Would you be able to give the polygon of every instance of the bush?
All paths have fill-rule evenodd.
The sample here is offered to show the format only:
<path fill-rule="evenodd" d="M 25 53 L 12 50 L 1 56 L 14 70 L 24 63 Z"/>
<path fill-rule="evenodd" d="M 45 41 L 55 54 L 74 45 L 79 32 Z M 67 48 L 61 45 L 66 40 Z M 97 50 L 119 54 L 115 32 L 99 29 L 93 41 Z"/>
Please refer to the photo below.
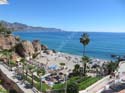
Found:
<path fill-rule="evenodd" d="M 40 80 L 36 77 L 34 75 L 34 79 L 33 82 L 34 80 L 34 85 L 36 88 L 36 90 L 37 88 L 40 92 L 42 87 L 42 92 L 46 92 L 46 90 L 50 88 L 47 84 L 43 83 L 41 83 L 42 84 L 40 88 L 40 84 Z M 28 76 L 27 80 L 31 85 L 32 82 L 32 78 L 29 76 Z M 26 74 L 24 77 L 26 78 Z"/>
<path fill-rule="evenodd" d="M 73 82 L 69 82 L 67 85 L 67 93 L 78 93 L 79 89 L 77 83 Z"/>
<path fill-rule="evenodd" d="M 61 66 L 65 66 L 65 63 L 60 63 Z"/>
<path fill-rule="evenodd" d="M 34 80 L 38 82 L 40 82 L 40 78 L 39 78 L 36 76 L 34 76 Z"/>
<path fill-rule="evenodd" d="M 89 77 L 85 77 L 81 78 L 76 81 L 78 83 L 80 83 L 92 77 L 90 77 L 89 75 Z"/>
<path fill-rule="evenodd" d="M 52 89 L 58 89 L 56 90 L 60 89 L 63 89 L 65 85 L 66 84 L 59 83 L 61 84 L 55 84 Z"/>
<path fill-rule="evenodd" d="M 10 92 L 6 92 L 8 91 L 0 87 L 0 93 L 8 93 Z"/>
<path fill-rule="evenodd" d="M 42 92 L 46 92 L 46 90 L 50 88 L 47 84 L 43 83 L 41 84 L 41 88 L 40 86 L 40 82 L 38 82 L 33 85 L 40 91 L 42 90 Z"/>
<path fill-rule="evenodd" d="M 11 68 L 12 67 L 16 66 L 16 63 L 15 62 L 11 60 L 10 63 Z"/>
<path fill-rule="evenodd" d="M 4 23 L 0 23 L 0 34 L 6 35 L 11 34 L 11 30 L 7 28 L 2 24 Z"/>
<path fill-rule="evenodd" d="M 76 81 L 81 78 L 78 76 L 74 76 L 76 77 L 72 77 L 67 81 L 69 82 Z"/>

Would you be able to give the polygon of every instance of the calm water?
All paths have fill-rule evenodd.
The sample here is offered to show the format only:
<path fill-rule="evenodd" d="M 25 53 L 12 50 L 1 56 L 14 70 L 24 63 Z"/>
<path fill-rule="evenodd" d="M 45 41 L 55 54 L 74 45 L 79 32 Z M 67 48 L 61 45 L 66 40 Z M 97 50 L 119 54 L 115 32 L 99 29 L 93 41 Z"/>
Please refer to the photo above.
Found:
<path fill-rule="evenodd" d="M 42 42 L 40 43 L 47 45 L 50 49 L 54 49 L 58 51 L 64 52 L 76 55 L 82 55 L 83 49 L 83 47 L 81 43 L 80 45 L 79 39 L 82 33 L 80 32 L 14 32 L 14 34 L 19 36 L 24 40 L 31 40 L 38 39 Z M 95 57 L 105 59 L 110 59 L 110 55 L 112 54 L 125 55 L 125 33 L 102 33 L 94 32 L 92 33 L 90 32 L 88 33 L 91 39 L 91 41 L 89 45 L 86 48 L 87 55 L 89 55 L 91 57 Z"/>

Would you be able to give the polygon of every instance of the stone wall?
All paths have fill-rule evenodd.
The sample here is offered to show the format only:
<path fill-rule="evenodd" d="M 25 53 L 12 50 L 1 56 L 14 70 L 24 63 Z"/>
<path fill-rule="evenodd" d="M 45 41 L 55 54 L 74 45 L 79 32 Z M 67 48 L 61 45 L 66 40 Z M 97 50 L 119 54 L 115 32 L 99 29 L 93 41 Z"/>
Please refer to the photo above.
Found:
<path fill-rule="evenodd" d="M 5 88 L 5 89 L 9 90 L 9 93 L 24 93 L 17 85 L 16 83 L 11 80 L 0 70 L 0 80 L 2 80 L 2 84 Z"/>

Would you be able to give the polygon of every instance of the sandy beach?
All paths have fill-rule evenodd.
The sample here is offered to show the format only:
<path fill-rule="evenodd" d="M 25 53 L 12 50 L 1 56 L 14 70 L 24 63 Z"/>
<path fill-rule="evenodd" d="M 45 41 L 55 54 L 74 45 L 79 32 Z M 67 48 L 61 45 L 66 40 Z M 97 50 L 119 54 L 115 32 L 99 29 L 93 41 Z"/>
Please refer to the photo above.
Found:
<path fill-rule="evenodd" d="M 81 67 L 82 65 L 82 63 L 81 56 L 73 55 L 65 53 L 59 52 L 54 53 L 52 50 L 47 50 L 48 53 L 44 53 L 44 51 L 41 51 L 41 52 L 37 57 L 35 60 L 40 63 L 42 63 L 46 65 L 48 67 L 55 65 L 60 68 L 61 67 L 60 63 L 65 63 L 64 69 L 65 67 L 66 69 L 66 71 L 73 70 L 74 66 L 74 65 L 79 64 Z M 107 62 L 107 60 L 104 60 L 96 58 L 93 59 L 92 57 L 91 60 L 93 64 L 97 64 L 101 65 L 105 62 Z"/>

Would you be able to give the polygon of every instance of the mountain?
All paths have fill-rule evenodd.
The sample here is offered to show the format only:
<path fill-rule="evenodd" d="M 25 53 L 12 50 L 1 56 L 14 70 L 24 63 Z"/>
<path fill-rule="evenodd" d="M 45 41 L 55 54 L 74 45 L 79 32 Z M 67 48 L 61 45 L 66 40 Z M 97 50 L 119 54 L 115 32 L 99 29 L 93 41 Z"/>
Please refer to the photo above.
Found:
<path fill-rule="evenodd" d="M 30 26 L 28 25 L 16 22 L 12 23 L 5 21 L 1 20 L 0 23 L 1 23 L 9 29 L 13 31 L 26 31 L 26 30 L 30 31 L 28 30 L 33 31 L 49 31 L 53 32 L 57 31 L 61 32 L 59 31 L 63 31 L 63 30 L 55 28 L 39 27 Z"/>

